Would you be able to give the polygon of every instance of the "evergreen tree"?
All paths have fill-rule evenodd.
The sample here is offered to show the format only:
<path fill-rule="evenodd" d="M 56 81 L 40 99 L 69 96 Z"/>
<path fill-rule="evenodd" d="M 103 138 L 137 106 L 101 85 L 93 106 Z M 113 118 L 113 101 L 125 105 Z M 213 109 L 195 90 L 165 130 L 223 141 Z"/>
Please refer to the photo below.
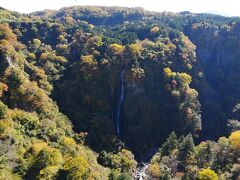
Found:
<path fill-rule="evenodd" d="M 192 136 L 191 134 L 188 134 L 184 139 L 182 143 L 181 143 L 179 148 L 178 159 L 180 163 L 179 164 L 179 168 L 180 170 L 184 170 L 184 169 L 187 165 L 187 161 L 190 156 L 193 152 L 195 147 Z"/>
<path fill-rule="evenodd" d="M 175 133 L 176 132 L 172 132 L 166 140 L 166 142 L 162 145 L 161 150 L 162 156 L 166 156 L 170 155 L 172 151 L 176 149 L 178 146 L 178 142 L 177 137 Z"/>

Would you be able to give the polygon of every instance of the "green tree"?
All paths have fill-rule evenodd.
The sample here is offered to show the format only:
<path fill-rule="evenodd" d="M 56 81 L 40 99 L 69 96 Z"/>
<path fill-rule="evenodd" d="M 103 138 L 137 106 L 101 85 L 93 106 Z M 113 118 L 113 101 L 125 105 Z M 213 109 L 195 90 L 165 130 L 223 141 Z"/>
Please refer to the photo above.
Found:
<path fill-rule="evenodd" d="M 1 101 L 0 102 L 0 119 L 2 119 L 6 117 L 7 111 L 8 109 L 6 105 Z"/>
<path fill-rule="evenodd" d="M 191 156 L 194 151 L 194 147 L 195 147 L 192 136 L 191 134 L 188 134 L 183 140 L 180 144 L 179 148 L 178 159 L 180 161 L 179 166 L 180 164 L 180 170 L 184 170 L 185 168 L 185 166 L 186 168 L 188 164 L 187 161 L 188 163 L 188 158 Z"/>
<path fill-rule="evenodd" d="M 126 172 L 122 173 L 121 173 L 117 179 L 118 180 L 131 180 L 132 178 L 130 174 Z"/>
<path fill-rule="evenodd" d="M 178 140 L 176 135 L 175 132 L 172 132 L 166 140 L 162 146 L 161 149 L 162 156 L 167 156 L 171 155 L 172 151 L 176 149 L 177 149 L 178 145 Z"/>

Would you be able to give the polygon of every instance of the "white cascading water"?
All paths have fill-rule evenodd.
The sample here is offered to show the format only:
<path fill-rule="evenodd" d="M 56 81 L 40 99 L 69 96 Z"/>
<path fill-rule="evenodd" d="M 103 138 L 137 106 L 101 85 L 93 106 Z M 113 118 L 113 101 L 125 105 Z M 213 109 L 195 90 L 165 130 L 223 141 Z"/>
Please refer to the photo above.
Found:
<path fill-rule="evenodd" d="M 114 118 L 116 133 L 119 138 L 120 136 L 120 125 L 121 115 L 121 111 L 122 103 L 124 99 L 124 89 L 125 91 L 124 86 L 124 68 L 122 68 L 119 79 L 119 82 L 118 91 L 116 104 L 114 112 Z"/>

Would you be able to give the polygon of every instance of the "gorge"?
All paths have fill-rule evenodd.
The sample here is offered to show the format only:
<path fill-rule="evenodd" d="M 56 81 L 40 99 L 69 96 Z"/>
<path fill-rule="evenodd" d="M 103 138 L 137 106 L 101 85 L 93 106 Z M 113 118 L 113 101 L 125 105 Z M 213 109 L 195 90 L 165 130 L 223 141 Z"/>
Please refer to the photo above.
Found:
<path fill-rule="evenodd" d="M 0 179 L 58 179 L 84 179 L 117 180 L 142 179 L 169 179 L 173 178 L 186 180 L 191 179 L 239 179 L 240 139 L 240 92 L 240 50 L 240 17 L 227 17 L 210 14 L 198 14 L 187 12 L 176 13 L 166 12 L 150 12 L 141 8 L 72 6 L 56 10 L 46 10 L 23 15 L 0 7 Z"/>

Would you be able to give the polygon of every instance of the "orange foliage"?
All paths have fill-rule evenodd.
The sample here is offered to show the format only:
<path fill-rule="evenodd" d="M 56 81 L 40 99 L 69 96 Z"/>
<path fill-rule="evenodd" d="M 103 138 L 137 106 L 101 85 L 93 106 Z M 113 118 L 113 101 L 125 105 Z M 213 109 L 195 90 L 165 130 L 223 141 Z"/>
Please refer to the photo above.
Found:
<path fill-rule="evenodd" d="M 2 93 L 8 91 L 8 86 L 5 84 L 0 82 L 0 97 L 4 94 Z"/>

